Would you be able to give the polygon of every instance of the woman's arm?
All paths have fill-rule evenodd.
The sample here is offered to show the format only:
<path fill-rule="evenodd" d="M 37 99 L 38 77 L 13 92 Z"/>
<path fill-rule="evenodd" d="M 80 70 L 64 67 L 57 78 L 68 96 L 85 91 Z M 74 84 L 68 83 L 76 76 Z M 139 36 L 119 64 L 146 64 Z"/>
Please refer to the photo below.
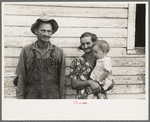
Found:
<path fill-rule="evenodd" d="M 78 80 L 74 77 L 72 78 L 71 79 L 71 85 L 72 89 L 80 90 L 90 85 L 89 84 L 87 81 L 88 80 L 82 81 Z"/>
<path fill-rule="evenodd" d="M 80 90 L 88 86 L 90 86 L 94 93 L 99 93 L 101 90 L 101 88 L 98 82 L 91 80 L 80 81 L 75 78 L 73 78 L 72 77 L 71 82 L 72 89 Z"/>

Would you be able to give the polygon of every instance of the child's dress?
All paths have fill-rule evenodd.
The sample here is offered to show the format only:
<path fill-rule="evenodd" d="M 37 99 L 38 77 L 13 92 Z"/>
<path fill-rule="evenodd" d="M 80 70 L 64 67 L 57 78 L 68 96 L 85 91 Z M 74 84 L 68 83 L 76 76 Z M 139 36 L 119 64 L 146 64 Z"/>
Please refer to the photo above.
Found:
<path fill-rule="evenodd" d="M 106 56 L 101 59 L 99 59 L 96 61 L 96 65 L 91 74 L 90 78 L 95 81 L 98 81 L 102 86 L 104 90 L 106 90 L 111 86 L 113 81 L 112 76 L 112 62 L 110 57 Z M 103 71 L 108 71 L 109 73 L 109 74 L 106 78 L 105 80 L 101 81 L 99 80 L 100 76 L 105 72 Z"/>

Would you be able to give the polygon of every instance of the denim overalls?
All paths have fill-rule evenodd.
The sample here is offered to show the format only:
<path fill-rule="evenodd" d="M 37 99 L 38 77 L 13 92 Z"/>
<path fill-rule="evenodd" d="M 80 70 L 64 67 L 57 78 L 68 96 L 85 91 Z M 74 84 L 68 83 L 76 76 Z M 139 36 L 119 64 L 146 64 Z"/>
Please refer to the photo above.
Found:
<path fill-rule="evenodd" d="M 55 48 L 54 44 L 53 47 L 54 45 L 52 52 L 51 50 L 50 56 L 46 59 L 38 59 L 36 53 L 34 49 L 33 52 L 33 60 L 30 67 L 28 68 L 29 72 L 26 83 L 25 94 L 25 99 L 60 99 L 60 95 L 58 75 L 58 69 L 57 71 L 58 64 L 57 60 L 54 57 L 53 52 Z"/>

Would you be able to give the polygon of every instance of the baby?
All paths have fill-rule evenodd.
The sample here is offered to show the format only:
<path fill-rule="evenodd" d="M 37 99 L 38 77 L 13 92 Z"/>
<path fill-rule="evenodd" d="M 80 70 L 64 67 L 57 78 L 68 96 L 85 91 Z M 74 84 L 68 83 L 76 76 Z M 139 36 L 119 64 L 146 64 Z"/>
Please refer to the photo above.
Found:
<path fill-rule="evenodd" d="M 102 98 L 102 94 L 101 92 L 105 92 L 110 88 L 108 87 L 111 87 L 113 82 L 112 75 L 112 65 L 111 58 L 107 56 L 107 52 L 108 53 L 110 48 L 108 43 L 104 40 L 99 40 L 95 42 L 93 48 L 93 52 L 97 60 L 96 63 L 96 65 L 93 70 L 90 76 L 91 79 L 98 82 L 99 83 L 101 87 L 101 91 L 100 93 L 97 94 L 97 99 L 102 99 L 103 97 Z M 88 97 L 91 97 L 89 94 Z"/>

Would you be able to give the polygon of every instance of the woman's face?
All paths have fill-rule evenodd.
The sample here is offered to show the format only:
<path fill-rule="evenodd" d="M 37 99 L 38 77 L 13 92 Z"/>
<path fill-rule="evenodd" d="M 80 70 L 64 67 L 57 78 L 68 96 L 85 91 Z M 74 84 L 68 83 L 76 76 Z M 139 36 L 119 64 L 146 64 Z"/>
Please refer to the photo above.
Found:
<path fill-rule="evenodd" d="M 90 36 L 86 37 L 81 38 L 81 40 L 80 41 L 82 50 L 86 53 L 88 53 L 92 52 L 93 43 Z"/>

